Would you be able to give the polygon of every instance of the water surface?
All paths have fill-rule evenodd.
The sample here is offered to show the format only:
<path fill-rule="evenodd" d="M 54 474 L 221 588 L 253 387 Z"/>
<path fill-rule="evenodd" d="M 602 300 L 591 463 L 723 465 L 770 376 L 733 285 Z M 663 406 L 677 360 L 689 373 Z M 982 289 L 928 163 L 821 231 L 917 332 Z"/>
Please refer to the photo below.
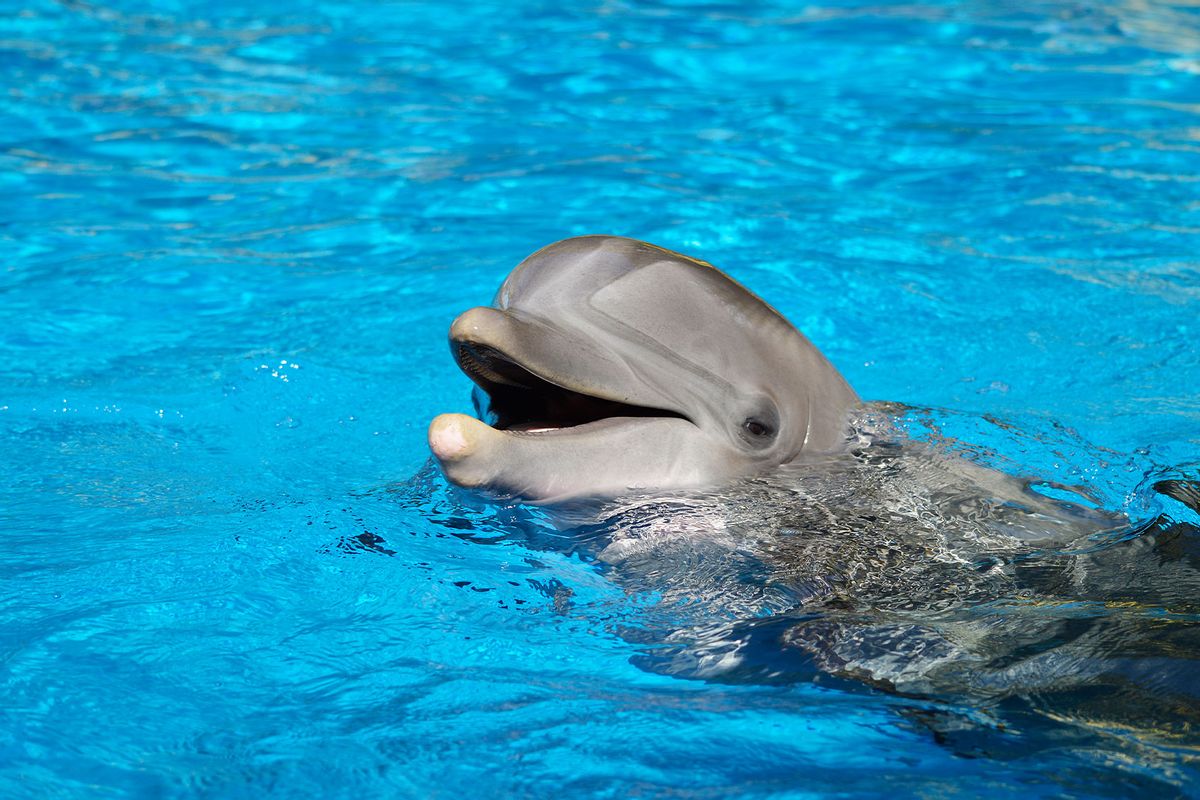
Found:
<path fill-rule="evenodd" d="M 1087 487 L 1099 506 L 1141 522 L 1189 513 L 1149 488 L 1163 477 L 1195 476 L 1200 458 L 1200 350 L 1200 8 L 1193 3 L 466 3 L 293 2 L 274 12 L 257 2 L 28 2 L 0 16 L 0 466 L 0 791 L 9 796 L 418 796 L 579 794 L 708 797 L 932 795 L 1187 796 L 1198 791 L 1195 745 L 1149 743 L 1144 733 L 1047 723 L 997 733 L 982 718 L 977 748 L 927 721 L 983 713 L 970 702 L 917 700 L 829 680 L 704 680 L 648 664 L 661 595 L 620 581 L 525 510 L 473 502 L 421 472 L 426 421 L 441 410 L 469 411 L 469 383 L 454 370 L 443 337 L 456 312 L 487 301 L 506 272 L 532 250 L 566 235 L 603 232 L 639 237 L 711 260 L 776 305 L 823 350 L 864 397 L 931 409 L 940 431 L 1011 471 Z"/>

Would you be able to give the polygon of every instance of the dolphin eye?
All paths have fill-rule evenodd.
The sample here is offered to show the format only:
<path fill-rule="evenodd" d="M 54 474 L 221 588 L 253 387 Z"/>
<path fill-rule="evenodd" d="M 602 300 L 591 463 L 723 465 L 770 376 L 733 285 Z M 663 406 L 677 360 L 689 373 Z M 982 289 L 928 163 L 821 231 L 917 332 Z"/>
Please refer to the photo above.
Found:
<path fill-rule="evenodd" d="M 774 430 L 767 423 L 755 418 L 748 418 L 743 423 L 743 429 L 752 436 L 756 438 L 764 438 L 774 435 Z"/>
<path fill-rule="evenodd" d="M 777 407 L 771 399 L 766 397 L 755 397 L 748 401 L 743 411 L 745 415 L 737 429 L 738 438 L 753 452 L 765 454 L 772 450 L 781 430 L 781 417 Z"/>

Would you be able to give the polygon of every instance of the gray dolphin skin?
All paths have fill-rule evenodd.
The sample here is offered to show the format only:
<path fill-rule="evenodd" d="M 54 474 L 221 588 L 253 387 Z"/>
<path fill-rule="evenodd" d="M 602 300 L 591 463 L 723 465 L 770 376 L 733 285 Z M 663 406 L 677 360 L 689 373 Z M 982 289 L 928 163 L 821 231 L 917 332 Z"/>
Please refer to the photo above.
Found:
<path fill-rule="evenodd" d="M 460 414 L 440 414 L 429 426 L 430 447 L 451 483 L 539 504 L 582 498 L 607 498 L 633 492 L 712 487 L 811 455 L 844 449 L 849 411 L 861 402 L 844 378 L 798 330 L 758 297 L 706 262 L 640 241 L 612 236 L 584 236 L 553 243 L 523 260 L 504 281 L 490 307 L 473 308 L 460 315 L 450 327 L 450 345 L 457 364 L 474 383 L 478 419 Z"/>

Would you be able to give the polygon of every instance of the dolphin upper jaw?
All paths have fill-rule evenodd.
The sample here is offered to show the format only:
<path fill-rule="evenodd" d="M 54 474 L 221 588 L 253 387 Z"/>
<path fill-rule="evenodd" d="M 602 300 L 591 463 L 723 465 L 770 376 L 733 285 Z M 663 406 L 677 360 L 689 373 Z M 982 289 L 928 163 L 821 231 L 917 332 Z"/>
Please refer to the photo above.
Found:
<path fill-rule="evenodd" d="M 480 306 L 463 313 L 453 323 L 450 333 L 451 351 L 460 369 L 474 382 L 492 407 L 495 426 L 507 429 L 546 422 L 545 429 L 567 428 L 612 417 L 677 417 L 694 423 L 693 414 L 679 399 L 657 391 L 628 358 L 603 345 L 601 337 L 570 330 L 527 315 Z"/>

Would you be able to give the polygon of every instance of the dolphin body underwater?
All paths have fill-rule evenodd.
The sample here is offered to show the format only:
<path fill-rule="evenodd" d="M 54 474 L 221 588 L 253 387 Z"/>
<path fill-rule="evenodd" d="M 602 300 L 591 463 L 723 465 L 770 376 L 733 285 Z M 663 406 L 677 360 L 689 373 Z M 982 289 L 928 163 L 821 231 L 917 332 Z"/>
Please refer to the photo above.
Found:
<path fill-rule="evenodd" d="M 839 372 L 805 337 L 765 302 L 707 263 L 638 240 L 588 235 L 551 244 L 527 258 L 505 279 L 491 307 L 468 309 L 450 327 L 453 358 L 473 383 L 478 418 L 441 414 L 429 426 L 430 448 L 451 485 L 562 511 L 564 535 L 631 592 L 653 592 L 663 610 L 657 641 L 641 659 L 648 669 L 708 680 L 785 682 L 830 676 L 897 694 L 994 712 L 992 722 L 930 722 L 925 709 L 916 713 L 940 738 L 1032 717 L 1070 730 L 1045 734 L 1041 746 L 1053 749 L 1070 739 L 1086 750 L 1078 730 L 1134 730 L 1139 756 L 1169 769 L 1198 767 L 1200 728 L 1200 483 L 1189 478 L 1158 481 L 1151 494 L 1179 504 L 1138 523 L 1089 502 L 1086 492 L 1057 486 L 1080 503 L 1034 491 L 1037 480 L 1023 479 L 905 435 L 887 404 L 864 404 Z M 579 503 L 589 510 L 580 523 L 569 511 Z M 1009 746 L 989 739 L 992 754 Z"/>

